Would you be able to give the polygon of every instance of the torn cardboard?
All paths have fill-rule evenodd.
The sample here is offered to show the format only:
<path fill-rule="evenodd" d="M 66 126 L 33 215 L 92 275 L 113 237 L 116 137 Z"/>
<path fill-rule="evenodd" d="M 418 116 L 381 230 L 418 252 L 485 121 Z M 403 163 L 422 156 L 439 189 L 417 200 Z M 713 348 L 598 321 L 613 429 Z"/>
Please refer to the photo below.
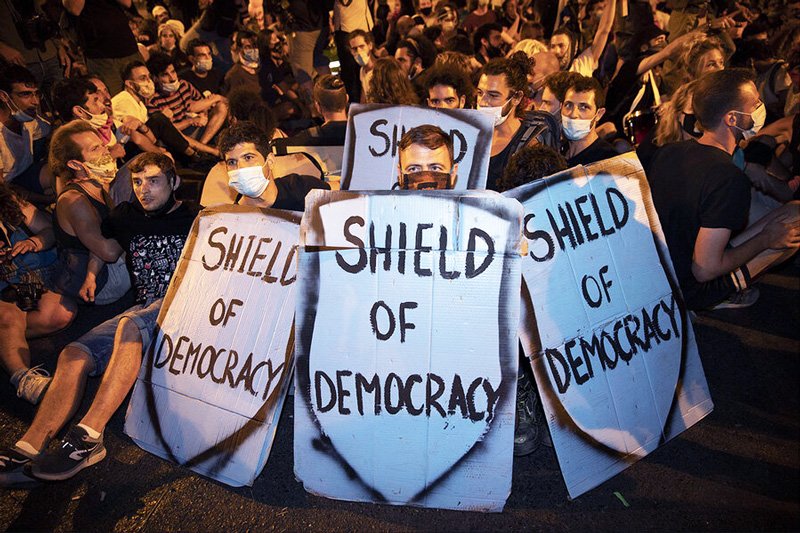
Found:
<path fill-rule="evenodd" d="M 143 362 L 126 415 L 125 432 L 141 447 L 154 454 L 179 463 L 199 473 L 233 486 L 251 485 L 267 461 L 292 370 L 297 245 L 300 213 L 240 206 L 227 206 L 203 210 L 195 221 L 160 311 L 156 332 Z"/>
<path fill-rule="evenodd" d="M 555 448 L 570 497 L 574 498 L 605 481 L 706 416 L 713 409 L 691 325 L 673 271 L 670 258 L 642 167 L 635 154 L 626 154 L 599 163 L 574 168 L 504 193 L 524 204 L 523 232 L 529 248 L 521 269 L 527 290 L 523 292 L 523 321 L 519 336 L 532 365 Z"/>
<path fill-rule="evenodd" d="M 309 492 L 337 499 L 467 510 L 501 511 L 510 492 L 518 350 L 517 338 L 521 205 L 492 192 L 383 192 L 367 193 L 312 191 L 307 197 L 302 227 L 298 290 L 295 419 L 295 474 Z"/>
<path fill-rule="evenodd" d="M 454 190 L 485 189 L 488 172 L 493 128 L 492 118 L 476 110 L 423 108 L 411 106 L 393 106 L 377 104 L 352 104 L 349 110 L 340 188 L 348 190 L 391 190 L 397 182 L 398 144 L 404 133 L 413 127 L 425 124 L 437 125 L 452 137 L 454 146 L 454 161 L 458 166 L 457 180 Z"/>

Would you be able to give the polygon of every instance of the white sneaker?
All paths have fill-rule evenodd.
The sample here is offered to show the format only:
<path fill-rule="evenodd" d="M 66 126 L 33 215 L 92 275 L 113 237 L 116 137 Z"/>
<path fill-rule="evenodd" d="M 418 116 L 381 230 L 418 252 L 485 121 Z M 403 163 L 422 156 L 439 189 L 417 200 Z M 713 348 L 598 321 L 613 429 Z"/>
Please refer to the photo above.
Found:
<path fill-rule="evenodd" d="M 749 307 L 756 303 L 760 294 L 757 287 L 751 287 L 735 293 L 730 297 L 711 308 L 712 310 L 731 309 L 736 309 Z"/>
<path fill-rule="evenodd" d="M 17 396 L 35 405 L 38 404 L 52 381 L 50 374 L 39 365 L 29 369 L 23 375 L 20 380 L 17 387 Z"/>

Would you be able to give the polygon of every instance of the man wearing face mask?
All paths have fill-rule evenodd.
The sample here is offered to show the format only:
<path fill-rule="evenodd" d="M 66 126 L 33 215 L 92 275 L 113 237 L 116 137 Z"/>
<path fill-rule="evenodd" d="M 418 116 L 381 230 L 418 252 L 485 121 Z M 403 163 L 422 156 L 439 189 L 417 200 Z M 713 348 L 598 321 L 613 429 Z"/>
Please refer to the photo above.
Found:
<path fill-rule="evenodd" d="M 406 132 L 401 139 L 398 146 L 398 181 L 395 187 L 406 190 L 445 189 L 453 189 L 457 181 L 458 164 L 454 164 L 454 152 L 452 138 L 436 125 L 422 125 L 413 128 Z"/>
<path fill-rule="evenodd" d="M 358 93 L 360 100 L 350 100 L 362 103 L 366 101 L 367 93 L 375 64 L 375 60 L 373 56 L 374 40 L 371 33 L 361 30 L 355 30 L 348 35 L 348 40 L 350 52 L 356 63 L 360 68 L 359 72 L 360 90 L 356 92 Z"/>
<path fill-rule="evenodd" d="M 48 205 L 55 198 L 52 181 L 53 177 L 45 163 L 44 147 L 50 131 L 50 124 L 39 116 L 40 95 L 33 74 L 25 68 L 17 65 L 12 65 L 0 72 L 0 180 L 10 183 L 12 187 L 24 191 L 28 201 L 41 205 Z"/>
<path fill-rule="evenodd" d="M 311 176 L 292 174 L 277 178 L 274 174 L 275 158 L 270 149 L 269 140 L 263 130 L 250 121 L 238 121 L 220 134 L 218 146 L 227 170 L 229 186 L 237 192 L 235 203 L 270 208 L 303 211 L 305 206 L 305 197 L 311 189 L 330 189 L 328 184 Z"/>
<path fill-rule="evenodd" d="M 561 109 L 562 132 L 568 143 L 566 154 L 567 161 L 569 166 L 584 165 L 613 157 L 619 154 L 612 145 L 599 137 L 596 132 L 596 127 L 605 112 L 604 104 L 605 98 L 604 92 L 598 81 L 592 77 L 579 76 L 575 78 L 566 92 Z"/>
<path fill-rule="evenodd" d="M 51 481 L 65 480 L 105 458 L 107 452 L 103 442 L 103 432 L 110 418 L 123 402 L 136 380 L 141 364 L 143 351 L 154 331 L 162 301 L 199 207 L 191 203 L 178 201 L 175 196 L 179 181 L 173 162 L 165 155 L 148 153 L 137 156 L 129 164 L 135 200 L 117 205 L 102 225 L 102 233 L 112 245 L 111 251 L 118 256 L 125 253 L 136 293 L 136 304 L 122 313 L 101 324 L 65 347 L 61 352 L 53 381 L 32 424 L 11 449 L 0 451 L 0 486 L 9 488 L 32 483 L 36 478 Z M 83 399 L 82 392 L 88 376 L 104 376 L 95 397 L 79 423 L 70 429 L 58 447 L 48 449 L 48 442 L 68 422 Z M 95 295 L 95 282 L 88 276 L 81 295 L 90 302 Z"/>
<path fill-rule="evenodd" d="M 258 71 L 260 66 L 260 53 L 257 43 L 258 39 L 256 34 L 247 30 L 239 30 L 236 34 L 232 51 L 237 59 L 237 63 L 225 74 L 223 85 L 222 94 L 227 95 L 233 88 L 244 87 L 250 87 L 256 90 L 260 91 L 261 87 L 258 75 Z"/>
<path fill-rule="evenodd" d="M 693 93 L 693 111 L 704 132 L 700 138 L 665 145 L 655 155 L 648 174 L 654 203 L 662 225 L 672 260 L 687 306 L 691 309 L 714 309 L 748 307 L 758 299 L 757 289 L 751 286 L 752 280 L 769 268 L 794 254 L 800 246 L 800 201 L 787 203 L 746 228 L 750 196 L 750 180 L 730 159 L 740 141 L 756 134 L 764 124 L 766 112 L 748 70 L 730 69 L 711 73 L 698 80 Z"/>
<path fill-rule="evenodd" d="M 54 219 L 54 229 L 60 249 L 63 266 L 57 282 L 58 291 L 76 298 L 86 277 L 90 254 L 110 263 L 98 274 L 97 304 L 106 304 L 116 301 L 130 288 L 130 281 L 123 261 L 115 255 L 116 245 L 101 235 L 100 224 L 108 215 L 114 203 L 108 193 L 117 171 L 116 162 L 98 134 L 87 120 L 74 120 L 60 127 L 54 134 L 51 142 L 49 160 L 51 168 L 60 184 Z"/>
<path fill-rule="evenodd" d="M 155 95 L 155 85 L 145 64 L 137 60 L 128 64 L 123 71 L 124 90 L 111 99 L 115 123 L 119 131 L 131 136 L 131 140 L 143 151 L 153 153 L 164 153 L 168 151 L 177 157 L 185 156 L 183 163 L 193 168 L 203 169 L 207 165 L 202 154 L 218 156 L 215 149 L 189 137 L 184 136 L 162 112 L 149 113 L 146 104 Z M 162 148 L 156 145 L 158 140 L 167 148 Z"/>
<path fill-rule="evenodd" d="M 123 145 L 118 142 L 112 117 L 106 112 L 102 96 L 93 83 L 86 78 L 68 78 L 57 83 L 53 89 L 53 98 L 56 105 L 56 112 L 63 122 L 68 122 L 72 120 L 83 120 L 92 125 L 99 135 L 112 156 L 116 159 L 121 159 L 125 157 L 125 150 Z"/>
<path fill-rule="evenodd" d="M 209 43 L 196 39 L 190 42 L 187 49 L 190 66 L 179 73 L 180 78 L 185 80 L 197 89 L 201 94 L 220 94 L 223 78 L 223 73 L 218 69 L 214 67 L 212 51 Z"/>

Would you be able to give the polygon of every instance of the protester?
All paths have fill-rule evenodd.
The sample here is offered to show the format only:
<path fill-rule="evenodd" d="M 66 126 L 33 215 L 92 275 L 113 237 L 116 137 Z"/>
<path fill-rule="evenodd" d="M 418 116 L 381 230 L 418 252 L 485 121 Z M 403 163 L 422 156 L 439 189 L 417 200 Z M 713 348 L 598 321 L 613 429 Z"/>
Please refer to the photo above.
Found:
<path fill-rule="evenodd" d="M 566 92 L 561 109 L 562 132 L 568 143 L 566 154 L 568 166 L 584 165 L 616 156 L 617 152 L 611 144 L 599 137 L 596 131 L 597 124 L 605 112 L 605 93 L 596 78 L 582 76 L 573 80 Z"/>
<path fill-rule="evenodd" d="M 179 73 L 180 78 L 186 81 L 197 89 L 202 95 L 215 94 L 221 94 L 222 83 L 224 77 L 224 73 L 214 66 L 212 50 L 209 44 L 196 38 L 188 44 L 187 50 L 190 66 Z"/>
<path fill-rule="evenodd" d="M 436 50 L 433 44 L 427 38 L 420 36 L 415 37 L 408 37 L 398 43 L 394 56 L 400 64 L 404 72 L 410 80 L 415 80 L 428 68 L 433 65 L 436 57 Z"/>
<path fill-rule="evenodd" d="M 498 21 L 495 12 L 490 9 L 490 0 L 475 0 L 475 6 L 471 12 L 464 18 L 461 24 L 461 28 L 469 35 L 471 35 L 482 26 L 489 24 L 494 24 Z M 499 31 L 503 30 L 498 24 Z"/>
<path fill-rule="evenodd" d="M 348 99 L 344 84 L 340 78 L 330 75 L 323 75 L 318 77 L 313 89 L 313 99 L 315 111 L 323 118 L 323 124 L 303 131 L 292 137 L 292 141 L 297 144 L 309 141 L 322 145 L 344 145 L 346 132 Z"/>
<path fill-rule="evenodd" d="M 749 73 L 738 68 L 710 73 L 697 81 L 693 94 L 693 111 L 703 131 L 701 138 L 665 145 L 654 157 L 648 176 L 656 209 L 664 231 L 672 260 L 687 306 L 691 309 L 736 308 L 751 306 L 758 298 L 757 289 L 752 287 L 753 280 L 767 269 L 795 253 L 800 245 L 800 202 L 794 201 L 774 211 L 751 226 L 745 228 L 750 200 L 750 181 L 731 159 L 738 142 L 757 133 L 763 125 L 766 111 Z"/>
<path fill-rule="evenodd" d="M 430 125 L 422 125 L 410 129 L 403 135 L 398 145 L 398 180 L 396 187 L 407 190 L 444 189 L 453 189 L 457 182 L 458 163 L 454 163 L 454 151 L 452 138 L 438 126 Z"/>
<path fill-rule="evenodd" d="M 179 46 L 184 33 L 184 27 L 183 23 L 177 20 L 171 19 L 159 25 L 157 36 L 157 42 L 148 48 L 149 55 L 160 53 L 169 56 L 177 70 L 182 70 L 190 65 L 189 59 Z"/>
<path fill-rule="evenodd" d="M 490 161 L 486 189 L 496 190 L 496 182 L 501 177 L 510 157 L 518 148 L 519 141 L 523 132 L 517 110 L 526 94 L 529 63 L 527 56 L 522 51 L 509 58 L 495 59 L 486 64 L 481 71 L 477 89 L 477 109 L 493 118 L 494 128 Z"/>
<path fill-rule="evenodd" d="M 556 30 L 550 38 L 550 49 L 559 59 L 561 69 L 576 72 L 588 77 L 598 68 L 600 57 L 604 50 L 614 23 L 616 11 L 616 2 L 612 0 L 606 0 L 600 21 L 591 44 L 581 52 L 577 54 L 578 37 L 568 29 L 563 27 Z"/>
<path fill-rule="evenodd" d="M 50 132 L 50 124 L 40 117 L 40 95 L 34 76 L 25 68 L 17 65 L 13 65 L 0 72 L 0 181 L 11 183 L 19 190 L 24 190 L 32 202 L 45 206 L 54 199 L 53 177 L 43 160 L 44 144 Z"/>
<path fill-rule="evenodd" d="M 347 2 L 338 1 L 334 2 L 333 13 L 334 39 L 341 70 L 340 75 L 344 83 L 351 102 L 361 102 L 365 100 L 362 96 L 362 90 L 369 85 L 359 78 L 360 65 L 356 62 L 356 55 L 347 52 L 352 52 L 351 33 L 360 30 L 371 35 L 373 24 L 373 18 L 366 0 L 352 0 Z"/>
<path fill-rule="evenodd" d="M 573 72 L 558 72 L 547 77 L 544 82 L 540 99 L 537 109 L 549 113 L 561 121 L 561 108 L 568 89 L 581 75 Z"/>
<path fill-rule="evenodd" d="M 275 157 L 270 150 L 269 139 L 261 129 L 251 122 L 241 120 L 221 133 L 218 146 L 227 169 L 229 186 L 237 192 L 235 203 L 245 205 L 297 211 L 304 211 L 305 197 L 311 189 L 330 189 L 329 184 L 311 176 L 292 174 L 277 178 L 273 172 Z"/>
<path fill-rule="evenodd" d="M 225 75 L 223 83 L 222 95 L 226 95 L 235 87 L 240 87 L 245 86 L 252 87 L 260 91 L 261 85 L 257 74 L 260 66 L 260 56 L 256 34 L 247 30 L 241 30 L 236 33 L 235 44 L 232 51 L 236 53 L 238 61 Z"/>
<path fill-rule="evenodd" d="M 485 65 L 490 60 L 496 58 L 504 57 L 503 42 L 501 34 L 502 29 L 498 24 L 491 23 L 480 26 L 475 32 L 473 36 L 474 59 L 481 65 Z"/>
<path fill-rule="evenodd" d="M 77 310 L 74 300 L 55 292 L 54 280 L 58 266 L 55 237 L 50 218 L 31 204 L 20 198 L 6 183 L 0 183 L 0 274 L 0 292 L 3 297 L 0 303 L 0 361 L 19 397 L 36 405 L 51 382 L 46 371 L 39 366 L 31 368 L 31 356 L 27 339 L 51 334 L 68 326 L 75 316 Z"/>
<path fill-rule="evenodd" d="M 374 47 L 374 41 L 371 33 L 360 30 L 355 30 L 348 35 L 349 51 L 353 58 L 359 68 L 359 80 L 358 93 L 360 96 L 360 100 L 352 100 L 350 101 L 363 102 L 367 101 L 370 83 L 375 65 L 375 59 L 373 55 Z"/>
<path fill-rule="evenodd" d="M 468 77 L 456 68 L 437 64 L 426 72 L 423 82 L 426 93 L 426 100 L 429 107 L 450 109 L 471 108 L 474 104 L 474 89 Z"/>
<path fill-rule="evenodd" d="M 152 337 L 162 301 L 199 206 L 176 200 L 174 193 L 180 183 L 172 160 L 161 154 L 141 154 L 130 162 L 131 178 L 136 200 L 118 205 L 103 223 L 103 232 L 111 246 L 111 258 L 127 253 L 127 266 L 136 291 L 136 305 L 100 325 L 62 349 L 50 389 L 30 427 L 12 448 L 0 454 L 0 486 L 9 487 L 31 483 L 35 478 L 51 481 L 68 479 L 83 469 L 102 460 L 107 454 L 103 441 L 103 432 L 110 418 L 123 402 L 134 383 L 141 364 L 142 352 Z M 57 448 L 47 450 L 47 443 L 72 417 L 80 404 L 87 376 L 102 375 L 103 379 L 94 401 L 79 423 L 70 429 Z M 96 289 L 94 280 L 88 278 L 81 295 L 92 302 Z"/>
<path fill-rule="evenodd" d="M 107 217 L 113 206 L 109 191 L 117 171 L 116 162 L 92 126 L 85 120 L 74 120 L 57 129 L 51 142 L 49 160 L 52 172 L 62 184 L 56 204 L 54 226 L 56 238 L 60 247 L 62 266 L 57 282 L 57 288 L 61 293 L 77 297 L 85 279 L 91 254 L 111 263 L 102 270 L 99 280 L 96 303 L 107 304 L 120 299 L 130 289 L 130 281 L 124 263 L 114 255 L 115 245 L 101 234 L 100 225 Z"/>
<path fill-rule="evenodd" d="M 192 85 L 178 77 L 173 60 L 164 54 L 153 54 L 147 64 L 148 70 L 156 79 L 156 94 L 145 103 L 150 113 L 160 111 L 170 119 L 175 127 L 189 137 L 197 138 L 201 144 L 209 144 L 223 126 L 228 112 L 227 101 L 223 96 L 216 94 L 203 95 Z"/>
<path fill-rule="evenodd" d="M 367 92 L 367 102 L 398 105 L 418 105 L 418 97 L 411 82 L 404 73 L 401 66 L 394 57 L 384 57 L 376 60 L 374 69 Z"/>

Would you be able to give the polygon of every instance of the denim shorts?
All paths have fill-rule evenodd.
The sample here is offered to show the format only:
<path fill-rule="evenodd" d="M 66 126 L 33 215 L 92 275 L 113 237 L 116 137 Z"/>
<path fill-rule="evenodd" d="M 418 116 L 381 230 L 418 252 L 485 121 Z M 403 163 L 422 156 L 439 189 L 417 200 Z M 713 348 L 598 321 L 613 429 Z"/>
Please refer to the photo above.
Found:
<path fill-rule="evenodd" d="M 100 324 L 67 346 L 78 349 L 90 355 L 94 363 L 94 367 L 90 373 L 91 376 L 98 376 L 104 372 L 111 357 L 117 328 L 121 319 L 126 318 L 131 319 L 138 328 L 142 338 L 143 353 L 149 345 L 151 337 L 156 325 L 156 321 L 164 298 L 160 298 L 156 300 L 133 306 L 122 313 Z"/>

